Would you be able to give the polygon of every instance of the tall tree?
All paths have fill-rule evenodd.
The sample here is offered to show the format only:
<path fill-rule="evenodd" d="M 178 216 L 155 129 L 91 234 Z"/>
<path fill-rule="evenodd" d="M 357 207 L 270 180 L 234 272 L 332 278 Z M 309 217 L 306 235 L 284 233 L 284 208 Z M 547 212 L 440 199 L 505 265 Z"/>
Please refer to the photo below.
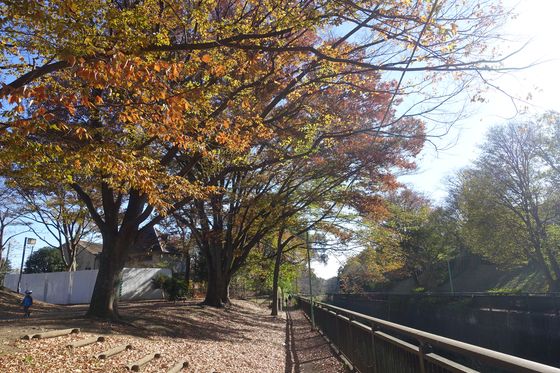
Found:
<path fill-rule="evenodd" d="M 72 192 L 63 187 L 59 187 L 51 191 L 45 190 L 27 190 L 23 188 L 16 189 L 18 193 L 25 202 L 24 210 L 26 214 L 23 220 L 31 231 L 42 241 L 51 247 L 59 249 L 67 271 L 75 271 L 77 266 L 76 259 L 78 253 L 80 241 L 86 238 L 91 239 L 95 232 L 94 224 L 84 203 Z M 47 232 L 47 236 L 38 233 L 37 227 L 41 227 Z"/>
<path fill-rule="evenodd" d="M 320 106 L 308 104 L 321 94 L 328 95 L 331 86 L 367 96 L 386 95 L 392 98 L 377 115 L 379 125 L 372 131 L 385 137 L 396 119 L 393 106 L 405 94 L 413 94 L 419 103 L 405 113 L 405 117 L 435 108 L 458 90 L 433 95 L 430 82 L 450 76 L 460 89 L 478 73 L 501 68 L 502 57 L 489 56 L 485 44 L 494 34 L 493 23 L 505 15 L 498 7 L 486 8 L 475 3 L 458 6 L 455 1 L 382 2 L 242 1 L 234 0 L 191 3 L 180 0 L 156 1 L 57 0 L 29 2 L 11 1 L 1 5 L 4 18 L 0 31 L 2 76 L 7 83 L 0 90 L 9 103 L 3 107 L 0 164 L 9 175 L 31 186 L 65 183 L 74 189 L 86 206 L 104 241 L 100 269 L 88 314 L 117 319 L 116 291 L 127 253 L 142 229 L 150 229 L 167 214 L 194 198 L 201 200 L 214 191 L 221 177 L 240 164 L 223 164 L 218 156 L 224 152 L 239 154 L 295 127 L 303 134 L 317 131 L 300 113 L 307 112 L 307 119 L 321 117 Z M 334 127 L 315 139 L 315 145 L 354 133 L 355 128 Z M 380 83 L 383 71 L 402 74 L 398 82 Z M 332 38 L 327 31 L 344 22 L 351 28 Z M 414 70 L 417 81 L 407 85 L 403 73 Z M 216 176 L 200 179 L 202 167 Z M 323 115 L 324 126 L 337 118 Z M 416 125 L 406 120 L 401 126 Z M 299 122 L 290 120 L 299 114 Z M 276 160 L 287 159 L 281 153 Z"/>
<path fill-rule="evenodd" d="M 0 271 L 4 271 L 8 264 L 9 259 L 5 253 L 11 239 L 26 232 L 26 229 L 20 229 L 17 231 L 10 229 L 22 225 L 22 219 L 24 213 L 21 199 L 18 196 L 13 190 L 2 183 L 0 191 Z"/>
<path fill-rule="evenodd" d="M 460 208 L 465 220 L 465 227 L 473 249 L 502 265 L 512 265 L 528 262 L 537 266 L 546 279 L 550 290 L 557 290 L 560 283 L 560 271 L 557 249 L 548 244 L 548 228 L 558 220 L 558 204 L 560 200 L 547 159 L 542 157 L 540 127 L 532 120 L 521 122 L 512 122 L 493 128 L 490 132 L 474 169 L 463 172 L 460 194 Z"/>

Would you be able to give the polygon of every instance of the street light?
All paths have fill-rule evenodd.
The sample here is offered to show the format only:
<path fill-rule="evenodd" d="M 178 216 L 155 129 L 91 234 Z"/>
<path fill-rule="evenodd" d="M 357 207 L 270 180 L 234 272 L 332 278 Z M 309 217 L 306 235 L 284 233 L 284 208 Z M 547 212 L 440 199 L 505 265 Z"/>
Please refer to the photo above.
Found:
<path fill-rule="evenodd" d="M 18 293 L 21 293 L 21 289 L 20 287 L 22 275 L 26 248 L 26 247 L 28 243 L 31 247 L 32 246 L 36 244 L 36 239 L 32 238 L 29 238 L 25 237 L 24 242 L 22 257 L 18 281 L 17 288 Z"/>

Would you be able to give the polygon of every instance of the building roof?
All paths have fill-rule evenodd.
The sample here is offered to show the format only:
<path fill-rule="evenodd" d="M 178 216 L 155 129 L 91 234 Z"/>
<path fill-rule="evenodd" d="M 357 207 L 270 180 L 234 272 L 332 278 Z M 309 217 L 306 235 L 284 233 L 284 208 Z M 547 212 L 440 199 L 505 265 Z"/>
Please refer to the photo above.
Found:
<path fill-rule="evenodd" d="M 179 246 L 175 242 L 174 236 L 163 234 L 154 228 L 153 228 L 141 233 L 137 238 L 131 251 L 136 254 L 140 253 L 155 252 L 159 252 L 169 254 L 176 254 L 179 250 Z"/>
<path fill-rule="evenodd" d="M 102 252 L 102 244 L 81 240 L 80 240 L 78 244 L 78 250 L 85 250 L 92 254 L 96 255 Z"/>
<path fill-rule="evenodd" d="M 145 231 L 138 236 L 131 250 L 130 254 L 140 254 L 154 252 L 159 252 L 167 254 L 177 254 L 180 250 L 180 241 L 177 237 L 161 233 L 153 228 L 151 230 Z M 102 244 L 98 243 L 81 240 L 78 245 L 78 251 L 84 250 L 94 255 L 100 254 L 102 250 Z"/>

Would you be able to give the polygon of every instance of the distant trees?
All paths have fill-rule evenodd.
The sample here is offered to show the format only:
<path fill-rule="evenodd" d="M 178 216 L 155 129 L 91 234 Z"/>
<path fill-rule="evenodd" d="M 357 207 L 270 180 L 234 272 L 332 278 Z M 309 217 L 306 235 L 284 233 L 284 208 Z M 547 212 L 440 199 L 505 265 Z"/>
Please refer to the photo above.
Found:
<path fill-rule="evenodd" d="M 55 248 L 46 247 L 35 251 L 27 258 L 24 269 L 24 273 L 39 273 L 52 272 L 65 271 L 66 267 L 65 263 L 59 250 Z"/>
<path fill-rule="evenodd" d="M 0 272 L 6 272 L 7 270 L 9 258 L 6 257 L 6 251 L 9 241 L 15 237 L 23 233 L 25 229 L 19 229 L 16 231 L 12 228 L 19 227 L 21 228 L 22 223 L 21 219 L 24 214 L 21 201 L 18 195 L 14 190 L 7 187 L 2 180 L 0 187 Z"/>
<path fill-rule="evenodd" d="M 555 239 L 560 216 L 560 191 L 558 187 L 557 158 L 559 142 L 557 136 L 559 123 L 556 115 L 548 115 L 543 117 L 511 122 L 494 128 L 490 131 L 479 158 L 473 168 L 464 171 L 459 178 L 460 189 L 458 195 L 459 208 L 463 217 L 465 235 L 473 250 L 501 266 L 510 266 L 526 263 L 536 266 L 546 279 L 550 290 L 560 290 L 560 268 L 558 260 L 559 250 L 558 243 Z"/>
<path fill-rule="evenodd" d="M 51 247 L 59 249 L 67 271 L 75 271 L 77 266 L 76 260 L 79 242 L 86 238 L 91 239 L 95 231 L 95 226 L 84 203 L 73 192 L 61 186 L 50 189 L 29 190 L 25 188 L 14 188 L 22 201 L 21 209 L 24 214 L 21 220 L 39 239 Z"/>
<path fill-rule="evenodd" d="M 371 224 L 364 235 L 367 248 L 355 257 L 350 258 L 340 272 L 341 287 L 346 291 L 366 291 L 390 280 L 391 275 L 410 276 L 419 287 L 431 282 L 432 288 L 446 278 L 444 268 L 445 261 L 467 252 L 483 257 L 503 269 L 526 265 L 536 269 L 546 281 L 548 291 L 560 291 L 560 150 L 560 116 L 556 113 L 547 113 L 539 117 L 524 118 L 493 127 L 489 132 L 478 157 L 472 167 L 462 170 L 452 182 L 449 198 L 443 207 L 434 208 L 425 200 L 406 193 L 390 198 L 391 203 L 387 205 L 388 215 Z"/>
<path fill-rule="evenodd" d="M 454 256 L 462 247 L 458 240 L 457 225 L 448 208 L 433 208 L 428 200 L 408 190 L 404 190 L 397 193 L 393 193 L 387 197 L 386 212 L 376 220 L 369 220 L 361 233 L 360 243 L 366 248 L 355 256 L 351 257 L 339 271 L 340 286 L 343 291 L 350 292 L 371 291 L 395 279 L 411 277 L 417 287 L 428 287 L 438 283 L 446 273 L 441 271 L 442 263 Z"/>

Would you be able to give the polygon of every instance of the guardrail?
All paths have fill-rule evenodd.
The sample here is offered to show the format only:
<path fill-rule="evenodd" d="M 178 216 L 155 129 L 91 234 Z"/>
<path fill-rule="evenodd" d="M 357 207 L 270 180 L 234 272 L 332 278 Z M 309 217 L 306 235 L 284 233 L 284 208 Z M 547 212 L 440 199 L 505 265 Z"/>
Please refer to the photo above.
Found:
<path fill-rule="evenodd" d="M 502 353 L 429 333 L 355 312 L 323 303 L 314 301 L 313 306 L 315 323 L 322 333 L 358 372 L 385 373 L 438 373 L 457 372 L 471 373 L 478 372 L 560 373 L 560 369 Z M 299 304 L 307 315 L 311 315 L 311 305 L 308 299 L 298 296 Z"/>

